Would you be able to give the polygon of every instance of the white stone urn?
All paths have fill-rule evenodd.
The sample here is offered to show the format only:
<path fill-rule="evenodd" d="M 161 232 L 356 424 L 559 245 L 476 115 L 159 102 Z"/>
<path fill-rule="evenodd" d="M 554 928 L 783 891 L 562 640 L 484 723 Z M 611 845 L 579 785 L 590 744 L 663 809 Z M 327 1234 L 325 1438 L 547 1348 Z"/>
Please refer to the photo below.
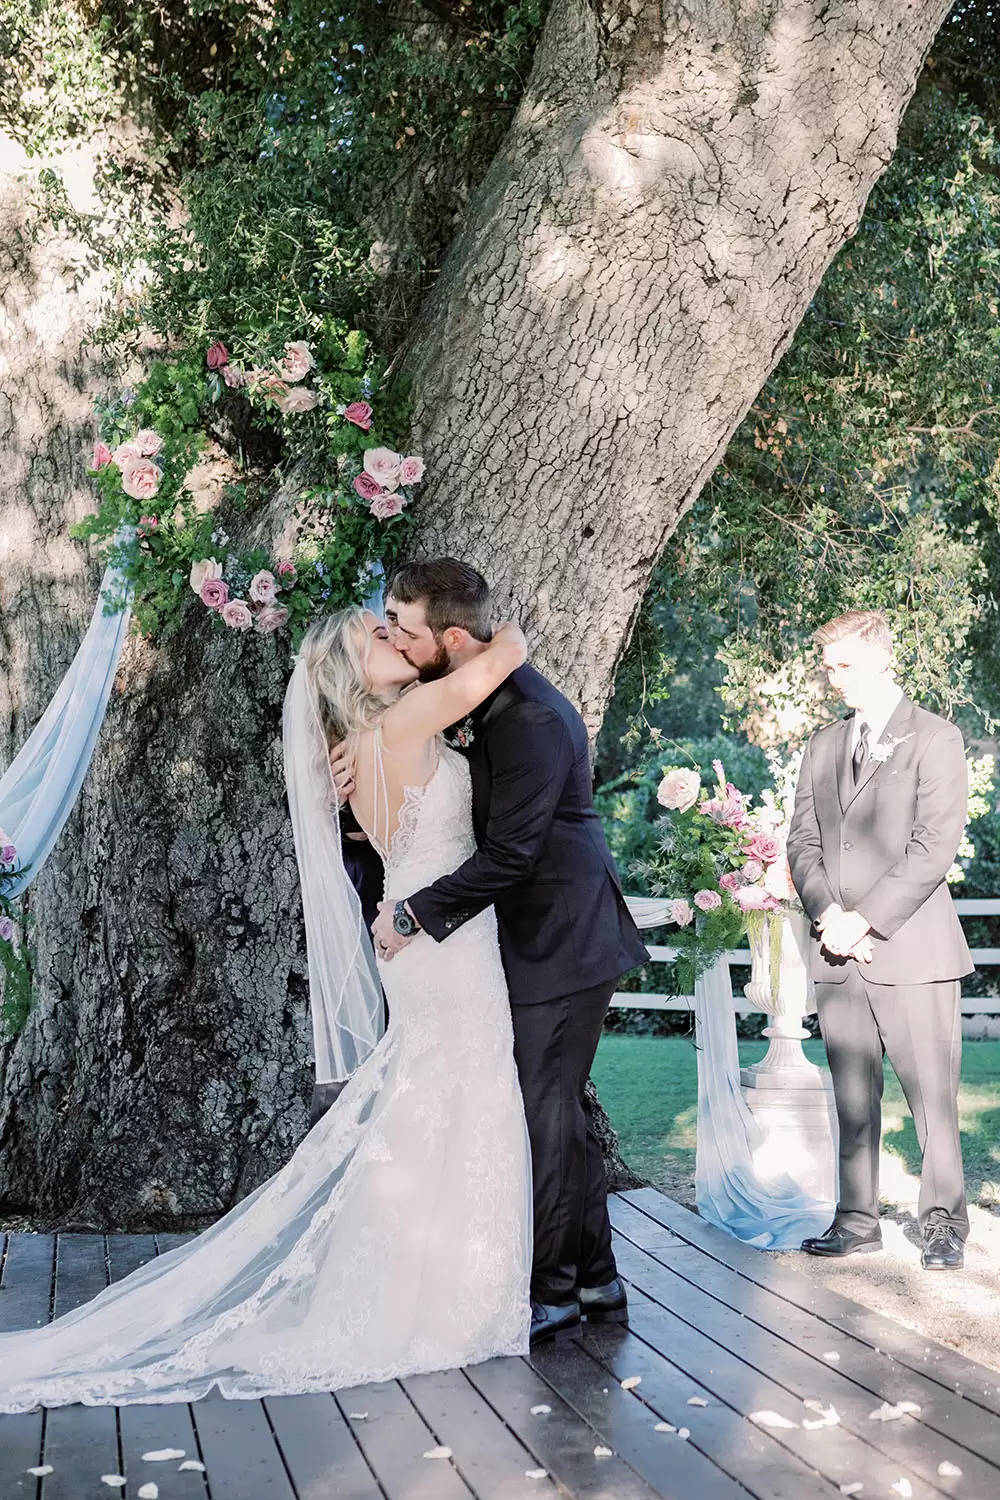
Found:
<path fill-rule="evenodd" d="M 802 1025 L 802 1017 L 815 1011 L 815 989 L 809 974 L 809 920 L 799 909 L 784 908 L 751 922 L 748 940 L 752 958 L 752 978 L 743 991 L 750 1005 L 772 1017 L 764 1032 L 770 1044 L 763 1060 L 740 1071 L 745 1101 L 765 1132 L 756 1160 L 759 1170 L 783 1170 L 818 1200 L 836 1202 L 836 1159 L 837 1125 L 830 1073 L 807 1060 L 801 1042 L 810 1035 Z M 776 992 L 772 982 L 772 936 L 780 943 Z"/>
<path fill-rule="evenodd" d="M 809 920 L 802 911 L 789 907 L 775 912 L 753 913 L 748 936 L 752 962 L 751 980 L 744 988 L 745 997 L 755 1009 L 771 1015 L 771 1023 L 763 1030 L 770 1043 L 766 1057 L 740 1073 L 744 1087 L 777 1087 L 814 1088 L 824 1086 L 824 1074 L 805 1057 L 801 1042 L 811 1034 L 801 1025 L 803 1015 L 815 1013 L 815 988 L 809 973 Z M 773 993 L 772 942 L 780 942 L 780 957 L 777 969 L 777 993 Z M 775 923 L 780 929 L 780 937 L 775 931 Z"/>

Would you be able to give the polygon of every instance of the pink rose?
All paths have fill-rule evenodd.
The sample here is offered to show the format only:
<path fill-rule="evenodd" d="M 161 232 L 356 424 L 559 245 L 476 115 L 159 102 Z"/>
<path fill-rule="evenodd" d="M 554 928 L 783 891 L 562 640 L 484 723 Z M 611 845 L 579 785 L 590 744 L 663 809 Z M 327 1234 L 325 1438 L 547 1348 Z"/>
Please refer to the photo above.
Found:
<path fill-rule="evenodd" d="M 281 582 L 283 587 L 287 589 L 293 586 L 297 578 L 297 569 L 295 563 L 287 559 L 280 562 L 277 566 L 277 575 Z"/>
<path fill-rule="evenodd" d="M 234 389 L 239 389 L 247 385 L 248 379 L 246 372 L 231 364 L 226 364 L 222 371 L 224 381 L 227 387 Z"/>
<path fill-rule="evenodd" d="M 14 925 L 12 921 L 7 915 L 0 916 L 0 939 L 10 941 L 13 937 L 14 929 Z"/>
<path fill-rule="evenodd" d="M 246 602 L 240 599 L 235 599 L 224 603 L 221 609 L 221 615 L 226 625 L 233 629 L 244 631 L 250 628 L 253 622 L 253 615 Z"/>
<path fill-rule="evenodd" d="M 140 537 L 145 537 L 151 532 L 158 528 L 158 518 L 154 515 L 150 515 L 139 518 L 137 525 L 137 535 Z"/>
<path fill-rule="evenodd" d="M 138 452 L 133 439 L 117 446 L 112 453 L 112 461 L 118 468 L 123 470 L 134 459 L 142 456 Z"/>
<path fill-rule="evenodd" d="M 262 570 L 257 573 L 252 580 L 249 589 L 249 594 L 252 601 L 262 604 L 272 604 L 276 596 L 276 581 L 274 576 L 269 570 Z"/>
<path fill-rule="evenodd" d="M 765 865 L 773 863 L 782 855 L 783 849 L 781 841 L 772 835 L 757 831 L 744 846 L 744 851 Z"/>
<path fill-rule="evenodd" d="M 253 623 L 255 629 L 258 633 L 265 634 L 275 631 L 287 620 L 289 612 L 287 608 L 280 606 L 268 605 L 256 613 Z"/>
<path fill-rule="evenodd" d="M 678 925 L 684 927 L 688 926 L 693 921 L 694 913 L 688 901 L 684 899 L 676 899 L 670 905 L 670 914 L 669 919 Z"/>
<path fill-rule="evenodd" d="M 102 440 L 97 440 L 94 444 L 91 468 L 99 470 L 111 463 L 113 458 L 112 451 L 108 445 Z"/>
<path fill-rule="evenodd" d="M 214 580 L 222 577 L 222 565 L 214 558 L 195 561 L 192 565 L 189 578 L 190 585 L 194 592 L 200 596 L 204 582 L 210 579 Z"/>
<path fill-rule="evenodd" d="M 401 456 L 384 446 L 366 450 L 364 455 L 363 468 L 386 489 L 393 491 L 399 487 Z"/>
<path fill-rule="evenodd" d="M 143 500 L 151 498 L 158 492 L 161 476 L 161 470 L 147 458 L 132 456 L 122 470 L 122 487 L 125 493 L 133 498 Z"/>
<path fill-rule="evenodd" d="M 691 769 L 674 767 L 666 772 L 657 790 L 657 801 L 667 809 L 682 812 L 687 811 L 696 804 L 700 790 L 700 777 L 698 772 Z"/>
<path fill-rule="evenodd" d="M 404 506 L 403 496 L 387 491 L 383 491 L 372 499 L 370 506 L 370 512 L 375 518 L 385 520 L 401 513 Z"/>
<path fill-rule="evenodd" d="M 694 897 L 694 904 L 702 911 L 706 912 L 719 909 L 722 904 L 722 898 L 716 890 L 704 889 L 697 892 Z"/>
<path fill-rule="evenodd" d="M 408 456 L 403 458 L 400 467 L 400 482 L 404 485 L 410 485 L 418 483 L 422 480 L 425 469 L 423 458 L 415 456 Z"/>
<path fill-rule="evenodd" d="M 719 886 L 730 893 L 734 893 L 740 888 L 743 883 L 739 874 L 735 871 L 729 871 L 721 876 L 719 882 Z"/>
<path fill-rule="evenodd" d="M 280 411 L 284 414 L 295 414 L 311 410 L 319 404 L 319 397 L 315 391 L 302 387 L 296 387 L 282 394 L 277 395 L 274 399 Z"/>
<path fill-rule="evenodd" d="M 0 863 L 7 865 L 13 864 L 17 858 L 17 851 L 14 843 L 6 843 L 0 850 Z"/>
<path fill-rule="evenodd" d="M 228 585 L 220 578 L 206 578 L 201 587 L 200 596 L 203 603 L 210 609 L 218 611 L 229 601 L 229 592 Z"/>
<path fill-rule="evenodd" d="M 383 493 L 382 485 L 367 472 L 361 472 L 353 482 L 353 487 L 362 498 L 370 500 Z"/>
<path fill-rule="evenodd" d="M 758 860 L 750 858 L 746 860 L 742 872 L 745 881 L 751 883 L 757 881 L 763 873 L 763 864 Z"/>
<path fill-rule="evenodd" d="M 314 366 L 314 360 L 307 344 L 303 341 L 286 343 L 284 357 L 279 365 L 279 372 L 285 380 L 291 383 L 301 381 Z"/>
<path fill-rule="evenodd" d="M 720 825 L 738 829 L 745 823 L 746 811 L 742 796 L 734 790 L 723 799 L 719 798 L 710 799 L 702 805 L 702 811 Z"/>
<path fill-rule="evenodd" d="M 792 881 L 790 867 L 786 856 L 767 867 L 764 873 L 763 885 L 767 893 L 781 902 L 794 901 L 797 895 Z"/>
<path fill-rule="evenodd" d="M 162 438 L 152 429 L 140 429 L 132 440 L 134 446 L 138 454 L 145 457 L 152 457 L 156 455 L 162 450 L 163 442 Z"/>
<path fill-rule="evenodd" d="M 733 893 L 735 900 L 743 912 L 769 909 L 770 898 L 761 886 L 753 885 L 744 885 Z"/>
<path fill-rule="evenodd" d="M 357 426 L 363 431 L 369 431 L 372 422 L 373 410 L 369 403 L 362 401 L 357 401 L 349 404 L 345 409 L 343 415 L 346 420 Z"/>
<path fill-rule="evenodd" d="M 229 352 L 223 342 L 217 341 L 208 347 L 206 355 L 206 363 L 209 369 L 217 370 L 227 365 L 230 358 Z"/>

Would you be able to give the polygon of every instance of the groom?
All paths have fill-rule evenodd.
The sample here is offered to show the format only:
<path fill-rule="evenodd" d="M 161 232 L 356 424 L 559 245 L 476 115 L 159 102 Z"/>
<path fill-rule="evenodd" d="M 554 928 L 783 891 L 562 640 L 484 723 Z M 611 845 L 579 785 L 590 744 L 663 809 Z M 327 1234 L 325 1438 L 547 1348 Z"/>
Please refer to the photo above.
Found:
<path fill-rule="evenodd" d="M 512 1010 L 515 1053 L 531 1146 L 534 1202 L 531 1339 L 537 1342 L 578 1327 L 581 1320 L 627 1322 L 626 1295 L 613 1258 L 602 1152 L 584 1103 L 584 1091 L 609 1003 L 620 976 L 649 957 L 622 897 L 615 866 L 593 804 L 587 733 L 577 710 L 528 663 L 520 668 L 452 733 L 470 763 L 477 852 L 458 869 L 394 906 L 383 905 L 372 932 L 389 956 L 420 932 L 438 943 L 489 906 L 494 906 Z M 385 613 L 391 641 L 428 681 L 447 673 L 482 651 L 492 634 L 492 606 L 487 582 L 470 565 L 444 558 L 403 565 L 389 581 Z"/>
<path fill-rule="evenodd" d="M 922 1265 L 928 1269 L 961 1268 L 968 1229 L 957 1108 L 961 1048 L 959 979 L 973 971 L 970 956 L 945 879 L 956 855 L 966 821 L 967 773 L 961 733 L 954 725 L 910 702 L 892 677 L 892 643 L 886 618 L 878 612 L 852 611 L 831 621 L 815 633 L 827 676 L 852 713 L 812 735 L 801 768 L 787 850 L 794 885 L 813 924 L 812 966 L 819 1016 L 833 1080 L 840 1134 L 838 1207 L 834 1223 L 823 1235 L 805 1240 L 801 1248 L 813 1255 L 836 1256 L 880 1249 L 878 1179 L 884 1051 L 888 1055 L 910 1105 L 923 1158 L 918 1215 L 923 1236 Z"/>

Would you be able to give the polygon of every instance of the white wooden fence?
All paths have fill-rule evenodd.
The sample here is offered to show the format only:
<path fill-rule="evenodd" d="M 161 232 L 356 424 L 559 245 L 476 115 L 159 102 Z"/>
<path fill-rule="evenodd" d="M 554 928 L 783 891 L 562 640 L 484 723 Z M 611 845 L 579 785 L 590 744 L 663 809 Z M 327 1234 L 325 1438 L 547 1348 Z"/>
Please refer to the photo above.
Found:
<path fill-rule="evenodd" d="M 667 995 L 617 992 L 611 1001 L 612 1007 L 654 1010 L 684 1011 L 693 1009 L 693 996 L 671 996 Z M 956 899 L 955 906 L 960 917 L 1000 916 L 1000 898 Z M 1000 994 L 992 996 L 962 996 L 961 1007 L 963 1014 L 1000 1014 Z M 972 957 L 977 969 L 1000 965 L 1000 948 L 972 949 Z M 667 946 L 647 945 L 652 962 L 670 962 L 674 956 L 674 950 Z M 730 950 L 725 956 L 730 966 L 750 967 L 750 950 Z M 733 995 L 737 1014 L 749 1015 L 754 1013 L 753 1007 L 739 1004 L 741 997 Z"/>

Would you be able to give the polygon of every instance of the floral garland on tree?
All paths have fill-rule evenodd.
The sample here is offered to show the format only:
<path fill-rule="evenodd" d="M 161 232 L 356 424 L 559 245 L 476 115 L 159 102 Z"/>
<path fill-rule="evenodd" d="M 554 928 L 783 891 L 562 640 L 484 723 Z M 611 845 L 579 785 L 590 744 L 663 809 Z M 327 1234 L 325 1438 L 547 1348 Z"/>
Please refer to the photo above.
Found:
<path fill-rule="evenodd" d="M 276 353 L 276 331 L 248 340 L 235 359 L 222 339 L 215 339 L 201 355 L 156 361 L 140 387 L 99 408 L 101 427 L 87 470 L 101 494 L 98 511 L 71 529 L 75 538 L 116 537 L 109 554 L 132 593 L 138 627 L 153 638 L 168 639 L 184 617 L 191 590 L 214 621 L 238 633 L 268 634 L 287 627 L 294 646 L 316 616 L 360 600 L 371 590 L 373 578 L 400 555 L 406 528 L 411 524 L 415 489 L 424 479 L 424 461 L 395 441 L 408 425 L 400 398 L 386 390 L 373 397 L 382 377 L 362 334 L 329 321 L 314 342 L 286 338 Z M 230 540 L 211 508 L 199 507 L 188 482 L 210 435 L 231 434 L 235 416 L 244 439 L 281 450 L 280 476 L 297 462 L 325 481 L 304 487 L 297 500 L 306 517 L 290 555 L 272 556 L 262 547 L 240 554 L 227 548 Z M 256 498 L 250 480 L 228 486 L 223 496 L 235 512 L 246 511 Z"/>

